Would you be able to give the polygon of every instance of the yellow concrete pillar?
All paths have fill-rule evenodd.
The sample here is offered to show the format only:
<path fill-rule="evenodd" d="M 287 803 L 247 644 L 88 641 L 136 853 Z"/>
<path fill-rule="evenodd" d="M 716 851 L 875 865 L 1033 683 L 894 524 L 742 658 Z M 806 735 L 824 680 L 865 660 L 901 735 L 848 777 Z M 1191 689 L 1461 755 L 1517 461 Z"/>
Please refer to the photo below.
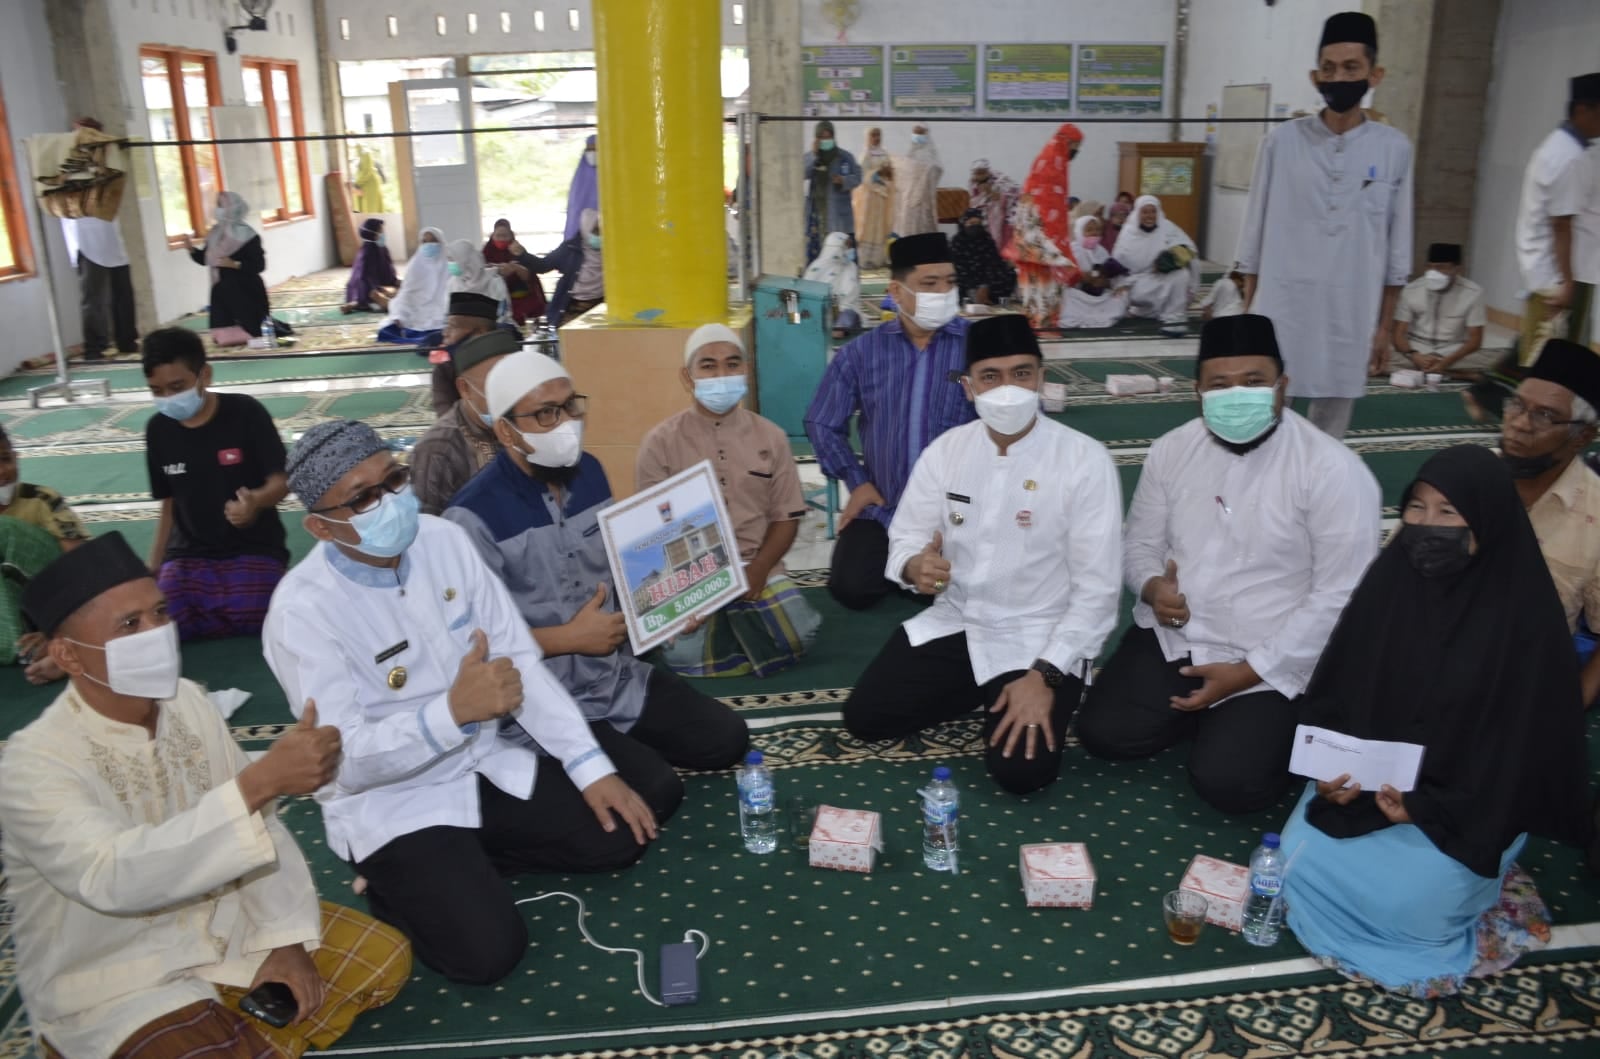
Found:
<path fill-rule="evenodd" d="M 727 311 L 726 242 L 722 196 L 723 131 L 720 80 L 721 21 L 719 0 L 593 0 L 593 19 L 598 85 L 599 186 L 602 220 L 607 316 L 612 323 L 691 324 L 724 320 Z"/>

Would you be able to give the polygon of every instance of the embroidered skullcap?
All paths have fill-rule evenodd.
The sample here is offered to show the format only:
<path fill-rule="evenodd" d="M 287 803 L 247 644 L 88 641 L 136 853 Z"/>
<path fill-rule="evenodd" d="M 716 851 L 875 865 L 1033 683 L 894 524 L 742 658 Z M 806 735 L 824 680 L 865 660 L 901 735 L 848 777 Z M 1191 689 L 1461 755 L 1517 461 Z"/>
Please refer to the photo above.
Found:
<path fill-rule="evenodd" d="M 1025 316 L 1013 312 L 979 319 L 968 330 L 966 341 L 966 360 L 969 367 L 979 361 L 986 359 L 1019 355 L 1033 355 L 1042 359 L 1042 353 L 1035 332 Z"/>
<path fill-rule="evenodd" d="M 743 341 L 737 332 L 723 324 L 714 323 L 701 326 L 691 333 L 686 343 L 684 358 L 686 367 L 691 364 L 695 354 L 705 346 L 716 343 L 730 343 L 738 347 L 742 355 L 746 352 Z"/>
<path fill-rule="evenodd" d="M 121 584 L 154 576 L 145 562 L 137 556 L 120 533 L 114 531 L 91 539 L 56 558 L 30 579 L 22 595 L 21 608 L 40 633 L 51 637 L 72 614 L 101 594 Z"/>
<path fill-rule="evenodd" d="M 491 416 L 498 418 L 506 414 L 526 395 L 547 382 L 558 379 L 570 379 L 570 375 L 560 363 L 541 353 L 530 351 L 521 351 L 503 358 L 490 370 L 486 385 L 487 410 Z"/>
<path fill-rule="evenodd" d="M 290 488 L 308 509 L 319 507 L 322 499 L 343 476 L 365 459 L 390 447 L 372 427 L 359 420 L 326 420 L 313 426 L 297 441 L 289 455 L 286 468 Z"/>

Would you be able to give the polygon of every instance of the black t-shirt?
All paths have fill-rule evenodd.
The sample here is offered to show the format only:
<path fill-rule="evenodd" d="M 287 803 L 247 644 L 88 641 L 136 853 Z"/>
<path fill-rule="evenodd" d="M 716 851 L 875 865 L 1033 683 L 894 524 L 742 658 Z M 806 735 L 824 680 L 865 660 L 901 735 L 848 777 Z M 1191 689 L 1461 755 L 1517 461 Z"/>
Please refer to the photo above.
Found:
<path fill-rule="evenodd" d="M 285 471 L 287 453 L 268 410 L 248 394 L 217 393 L 217 410 L 208 422 L 192 429 L 161 413 L 151 417 L 146 428 L 147 460 L 152 494 L 156 500 L 172 499 L 173 521 L 164 558 L 231 558 L 249 554 L 288 560 L 285 530 L 276 508 L 259 512 L 255 522 L 247 529 L 237 529 L 225 518 L 224 505 L 242 488 L 260 488 L 269 475 Z"/>

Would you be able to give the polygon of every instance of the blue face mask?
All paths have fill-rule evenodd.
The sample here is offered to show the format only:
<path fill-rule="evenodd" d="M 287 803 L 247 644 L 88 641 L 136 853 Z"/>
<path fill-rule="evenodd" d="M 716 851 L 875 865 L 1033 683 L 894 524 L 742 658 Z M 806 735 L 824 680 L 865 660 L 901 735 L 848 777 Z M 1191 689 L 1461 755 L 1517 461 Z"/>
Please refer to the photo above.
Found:
<path fill-rule="evenodd" d="M 597 250 L 601 249 L 601 236 L 598 234 L 591 234 L 585 237 L 586 245 L 590 248 Z"/>
<path fill-rule="evenodd" d="M 326 519 L 352 526 L 360 536 L 360 542 L 353 547 L 364 554 L 376 558 L 393 558 L 402 554 L 413 542 L 418 532 L 420 504 L 412 489 L 408 486 L 397 493 L 385 495 L 376 508 L 355 515 L 349 520 Z"/>
<path fill-rule="evenodd" d="M 740 403 L 747 394 L 747 380 L 745 375 L 727 376 L 694 379 L 695 395 L 697 402 L 716 415 L 723 415 Z"/>
<path fill-rule="evenodd" d="M 424 258 L 437 258 L 442 250 L 441 245 L 435 242 L 423 242 L 419 248 L 419 255 Z"/>
<path fill-rule="evenodd" d="M 487 412 L 477 412 L 476 414 L 483 426 L 492 431 L 495 421 L 495 417 Z M 483 391 L 468 380 L 463 380 L 469 388 L 471 388 L 484 403 L 487 407 L 487 398 Z"/>
<path fill-rule="evenodd" d="M 155 398 L 155 407 L 159 413 L 178 421 L 185 421 L 197 415 L 203 406 L 203 395 L 197 386 L 172 396 Z"/>
<path fill-rule="evenodd" d="M 854 248 L 848 248 L 845 254 L 847 260 L 854 262 L 857 260 L 857 250 Z"/>
<path fill-rule="evenodd" d="M 463 274 L 463 268 L 458 262 L 448 262 L 447 269 L 450 275 L 458 277 Z"/>
<path fill-rule="evenodd" d="M 834 149 L 835 145 L 835 141 L 832 139 L 821 139 L 818 145 L 821 151 L 830 151 Z"/>
<path fill-rule="evenodd" d="M 373 241 L 379 246 L 382 247 L 386 247 L 386 236 L 382 233 L 378 233 Z"/>
<path fill-rule="evenodd" d="M 1256 387 L 1239 386 L 1220 390 L 1205 391 L 1202 396 L 1203 418 L 1209 430 L 1221 440 L 1234 444 L 1248 444 L 1265 434 L 1275 423 L 1276 386 Z"/>

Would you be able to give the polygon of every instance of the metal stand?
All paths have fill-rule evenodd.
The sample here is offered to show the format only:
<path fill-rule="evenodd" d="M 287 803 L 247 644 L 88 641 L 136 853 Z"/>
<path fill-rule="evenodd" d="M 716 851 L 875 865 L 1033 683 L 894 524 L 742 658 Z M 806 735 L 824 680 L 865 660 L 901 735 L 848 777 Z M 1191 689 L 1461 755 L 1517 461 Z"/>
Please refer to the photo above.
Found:
<path fill-rule="evenodd" d="M 70 374 L 67 349 L 62 337 L 55 298 L 54 279 L 51 263 L 49 222 L 54 219 L 43 210 L 38 198 L 32 191 L 36 184 L 28 152 L 24 148 L 21 168 L 24 175 L 24 186 L 33 200 L 39 221 L 41 274 L 46 290 L 46 303 L 51 336 L 56 352 L 57 376 L 54 382 L 28 388 L 30 407 L 37 409 L 44 398 L 59 397 L 70 403 L 81 396 L 110 400 L 109 382 L 103 379 L 72 380 Z"/>

